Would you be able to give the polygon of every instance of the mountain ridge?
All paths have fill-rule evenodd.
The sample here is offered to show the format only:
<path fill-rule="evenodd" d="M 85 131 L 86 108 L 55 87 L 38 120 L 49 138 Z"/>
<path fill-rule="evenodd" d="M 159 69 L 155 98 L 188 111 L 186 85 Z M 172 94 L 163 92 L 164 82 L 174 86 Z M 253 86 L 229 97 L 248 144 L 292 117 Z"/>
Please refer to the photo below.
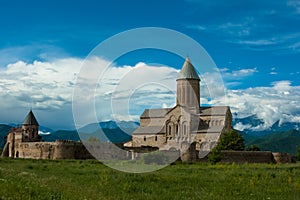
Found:
<path fill-rule="evenodd" d="M 300 147 L 300 133 L 298 129 L 300 125 L 299 123 L 289 122 L 281 123 L 278 121 L 273 124 L 270 128 L 260 131 L 254 131 L 249 127 L 262 126 L 264 121 L 260 119 L 255 115 L 254 115 L 243 118 L 237 118 L 233 119 L 233 128 L 240 124 L 242 124 L 246 128 L 239 132 L 244 136 L 246 147 L 255 144 L 259 146 L 262 150 L 279 151 L 295 154 L 298 147 Z M 61 140 L 71 140 L 76 141 L 92 139 L 97 139 L 105 142 L 109 141 L 116 142 L 126 142 L 130 140 L 133 132 L 139 125 L 139 123 L 134 121 L 104 121 L 106 122 L 92 123 L 87 125 L 77 130 L 58 130 L 54 131 L 51 129 L 43 126 L 41 131 L 48 134 L 40 134 L 44 141 L 54 141 L 58 139 Z M 9 125 L 0 124 L 0 148 L 4 146 L 4 139 L 8 132 L 13 127 Z"/>

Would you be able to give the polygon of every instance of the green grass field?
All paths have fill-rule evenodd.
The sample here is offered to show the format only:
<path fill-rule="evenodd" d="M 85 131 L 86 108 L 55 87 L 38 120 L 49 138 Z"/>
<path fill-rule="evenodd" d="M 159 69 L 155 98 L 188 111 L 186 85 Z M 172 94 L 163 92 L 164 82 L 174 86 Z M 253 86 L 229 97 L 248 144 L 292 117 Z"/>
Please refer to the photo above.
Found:
<path fill-rule="evenodd" d="M 177 163 L 155 172 L 142 174 L 131 174 L 117 171 L 109 168 L 94 160 L 66 160 L 56 161 L 40 160 L 0 159 L 0 199 L 115 199 L 206 199 L 228 199 L 232 200 L 239 199 L 244 200 L 251 199 L 264 200 L 273 199 L 284 200 L 293 199 L 297 200 L 300 199 L 300 164 L 278 165 L 256 164 L 246 164 L 242 165 L 228 164 L 223 164 L 211 165 L 207 163 L 197 163 L 187 164 Z"/>

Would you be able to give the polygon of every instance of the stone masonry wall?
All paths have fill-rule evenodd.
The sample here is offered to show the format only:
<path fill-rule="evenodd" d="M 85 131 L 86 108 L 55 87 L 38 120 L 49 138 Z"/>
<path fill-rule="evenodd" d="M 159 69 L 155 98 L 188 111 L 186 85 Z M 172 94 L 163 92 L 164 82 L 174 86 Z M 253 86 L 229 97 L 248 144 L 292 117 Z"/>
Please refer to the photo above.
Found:
<path fill-rule="evenodd" d="M 166 143 L 166 139 L 165 135 L 161 134 L 156 134 L 158 135 L 133 135 L 133 137 L 132 141 L 134 142 L 133 146 L 135 147 L 148 146 L 159 147 L 163 147 Z"/>
<path fill-rule="evenodd" d="M 15 153 L 14 157 L 24 158 L 39 159 L 88 159 L 93 158 L 86 149 L 82 143 L 70 141 L 57 141 L 55 142 L 23 142 L 17 145 L 15 149 Z"/>
<path fill-rule="evenodd" d="M 273 156 L 272 152 L 266 151 L 222 151 L 221 154 L 221 162 L 231 163 L 235 162 L 233 163 L 276 163 Z"/>

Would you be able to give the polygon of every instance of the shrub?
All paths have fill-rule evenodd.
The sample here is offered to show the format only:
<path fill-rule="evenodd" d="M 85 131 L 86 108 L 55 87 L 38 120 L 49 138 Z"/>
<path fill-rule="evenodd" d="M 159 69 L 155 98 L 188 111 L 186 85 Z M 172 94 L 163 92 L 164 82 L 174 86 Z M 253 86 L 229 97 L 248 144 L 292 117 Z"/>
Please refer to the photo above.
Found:
<path fill-rule="evenodd" d="M 247 151 L 260 151 L 260 150 L 259 146 L 254 144 L 255 145 L 248 146 L 246 150 Z"/>
<path fill-rule="evenodd" d="M 215 164 L 221 161 L 221 151 L 217 146 L 215 147 L 214 147 L 208 156 L 208 159 L 211 164 Z"/>
<path fill-rule="evenodd" d="M 208 156 L 210 163 L 215 164 L 220 161 L 221 161 L 221 150 L 234 150 L 239 151 L 244 150 L 245 146 L 244 144 L 244 140 L 241 134 L 238 132 L 234 130 L 227 132 L 225 132 L 222 134 L 220 139 L 216 146 L 213 148 L 211 152 Z"/>

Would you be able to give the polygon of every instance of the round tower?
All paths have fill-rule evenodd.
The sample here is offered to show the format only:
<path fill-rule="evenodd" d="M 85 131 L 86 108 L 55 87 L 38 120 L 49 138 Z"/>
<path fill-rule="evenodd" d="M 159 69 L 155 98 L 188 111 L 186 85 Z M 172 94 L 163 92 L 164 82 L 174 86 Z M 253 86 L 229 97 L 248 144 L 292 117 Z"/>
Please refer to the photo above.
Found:
<path fill-rule="evenodd" d="M 190 57 L 187 57 L 184 63 L 176 81 L 177 81 L 177 105 L 179 105 L 194 109 L 199 110 L 200 104 L 200 79 L 196 71 L 189 58 Z"/>

